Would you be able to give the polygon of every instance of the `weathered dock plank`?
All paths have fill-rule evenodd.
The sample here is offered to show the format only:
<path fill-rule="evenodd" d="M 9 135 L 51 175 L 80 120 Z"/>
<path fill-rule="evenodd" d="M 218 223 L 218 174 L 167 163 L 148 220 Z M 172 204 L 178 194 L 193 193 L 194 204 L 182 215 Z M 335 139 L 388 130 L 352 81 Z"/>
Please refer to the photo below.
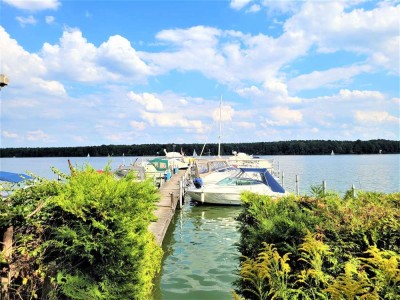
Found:
<path fill-rule="evenodd" d="M 173 175 L 170 180 L 164 183 L 159 190 L 160 194 L 160 199 L 156 206 L 157 207 L 154 213 L 157 218 L 157 221 L 151 223 L 149 227 L 149 231 L 153 233 L 155 237 L 156 241 L 158 245 L 162 245 L 163 240 L 166 232 L 171 221 L 174 215 L 177 205 L 179 201 L 179 196 L 180 190 L 179 183 L 182 178 L 186 174 L 186 170 L 179 170 L 178 173 Z"/>

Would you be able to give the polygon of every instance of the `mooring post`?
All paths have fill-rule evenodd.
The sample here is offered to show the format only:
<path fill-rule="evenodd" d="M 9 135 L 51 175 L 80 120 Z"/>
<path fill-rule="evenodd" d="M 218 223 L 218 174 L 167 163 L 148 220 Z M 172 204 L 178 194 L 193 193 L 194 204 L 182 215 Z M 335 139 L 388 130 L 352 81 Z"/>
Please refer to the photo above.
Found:
<path fill-rule="evenodd" d="M 355 186 L 356 185 L 352 184 L 352 197 L 355 198 L 356 197 L 356 193 Z"/>
<path fill-rule="evenodd" d="M 282 170 L 282 179 L 281 180 L 282 186 L 284 189 L 284 173 Z"/>
<path fill-rule="evenodd" d="M 323 189 L 323 195 L 327 194 L 326 193 L 326 180 L 323 180 L 323 187 L 322 185 Z"/>
<path fill-rule="evenodd" d="M 299 177 L 300 176 L 296 175 L 296 195 L 299 195 Z"/>
<path fill-rule="evenodd" d="M 179 182 L 179 207 L 181 210 L 182 206 L 183 190 L 183 181 L 182 178 Z"/>
<path fill-rule="evenodd" d="M 170 194 L 171 206 L 172 209 L 173 207 L 173 199 L 174 193 L 172 192 L 168 193 Z"/>

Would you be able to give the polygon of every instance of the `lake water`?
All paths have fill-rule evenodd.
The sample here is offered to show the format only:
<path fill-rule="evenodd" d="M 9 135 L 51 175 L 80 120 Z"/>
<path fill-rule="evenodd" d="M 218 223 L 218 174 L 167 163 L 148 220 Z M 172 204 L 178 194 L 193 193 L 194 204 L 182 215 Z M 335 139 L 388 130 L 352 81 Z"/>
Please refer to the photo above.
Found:
<path fill-rule="evenodd" d="M 156 287 L 154 295 L 154 300 L 202 300 L 208 299 L 219 300 L 232 299 L 232 283 L 235 279 L 238 266 L 238 254 L 235 244 L 239 239 L 235 218 L 241 209 L 237 207 L 196 206 L 187 202 L 181 211 L 177 212 L 168 230 L 163 244 L 164 254 L 162 271 L 156 282 Z M 296 174 L 299 178 L 299 188 L 301 194 L 308 194 L 311 186 L 320 185 L 324 179 L 327 185 L 327 189 L 336 191 L 342 194 L 353 185 L 358 189 L 391 193 L 400 191 L 400 154 L 391 155 L 345 155 L 303 156 L 270 156 L 284 173 L 284 185 L 287 190 L 294 192 Z M 49 166 L 52 166 L 65 173 L 69 173 L 67 158 L 1 158 L 0 170 L 23 173 L 29 171 L 40 176 L 52 179 L 56 179 Z M 96 169 L 102 169 L 109 163 L 113 169 L 123 163 L 127 164 L 135 161 L 137 157 L 84 157 L 80 158 L 70 157 L 71 163 L 78 166 L 88 163 Z"/>

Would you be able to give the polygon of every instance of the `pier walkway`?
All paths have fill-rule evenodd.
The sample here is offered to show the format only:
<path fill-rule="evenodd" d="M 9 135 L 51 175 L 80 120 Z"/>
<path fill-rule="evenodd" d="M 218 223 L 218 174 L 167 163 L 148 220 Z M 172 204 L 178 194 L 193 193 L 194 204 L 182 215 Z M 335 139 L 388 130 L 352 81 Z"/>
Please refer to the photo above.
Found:
<path fill-rule="evenodd" d="M 154 213 L 157 218 L 157 221 L 151 223 L 149 227 L 149 231 L 153 233 L 155 237 L 157 244 L 161 246 L 166 232 L 171 221 L 173 217 L 177 206 L 179 202 L 180 194 L 180 181 L 188 176 L 190 169 L 186 170 L 179 170 L 178 174 L 173 174 L 170 180 L 163 183 L 159 190 L 160 194 L 160 199 L 156 206 L 157 207 Z"/>

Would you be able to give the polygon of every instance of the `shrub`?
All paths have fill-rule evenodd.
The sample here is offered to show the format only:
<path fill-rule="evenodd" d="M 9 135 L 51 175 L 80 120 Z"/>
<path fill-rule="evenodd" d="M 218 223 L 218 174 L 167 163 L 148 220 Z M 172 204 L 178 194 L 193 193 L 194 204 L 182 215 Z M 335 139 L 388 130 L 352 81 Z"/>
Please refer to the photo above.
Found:
<path fill-rule="evenodd" d="M 44 180 L 26 189 L 19 189 L 9 197 L 11 205 L 6 212 L 14 227 L 15 248 L 12 263 L 13 272 L 10 292 L 12 297 L 52 299 L 147 299 L 151 293 L 153 276 L 159 271 L 162 254 L 162 249 L 155 244 L 153 235 L 147 230 L 150 222 L 154 218 L 153 211 L 159 195 L 151 182 L 133 182 L 133 175 L 117 180 L 107 172 L 100 174 L 88 166 L 67 179 L 65 183 Z"/>
<path fill-rule="evenodd" d="M 400 299 L 400 278 L 399 266 L 400 254 L 400 193 L 390 194 L 360 192 L 356 197 L 351 197 L 349 192 L 342 198 L 333 192 L 322 195 L 318 193 L 313 197 L 301 196 L 290 196 L 278 199 L 248 193 L 242 194 L 243 209 L 238 217 L 241 236 L 238 247 L 243 256 L 240 267 L 240 277 L 236 282 L 236 297 L 242 296 L 248 299 L 353 299 L 359 297 L 367 299 Z M 285 270 L 291 270 L 285 274 L 285 284 L 277 290 L 271 282 L 271 278 L 278 278 L 283 275 L 283 262 L 280 268 L 271 269 L 264 263 L 260 264 L 260 258 L 272 254 L 272 261 L 284 258 Z"/>

